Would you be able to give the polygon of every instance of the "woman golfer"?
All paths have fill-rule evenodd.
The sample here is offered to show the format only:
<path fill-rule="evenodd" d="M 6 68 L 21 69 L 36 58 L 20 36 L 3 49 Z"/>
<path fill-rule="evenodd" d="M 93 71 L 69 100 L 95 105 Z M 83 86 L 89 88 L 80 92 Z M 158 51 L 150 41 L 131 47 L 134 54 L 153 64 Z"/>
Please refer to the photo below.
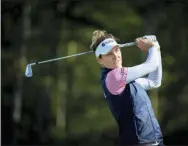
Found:
<path fill-rule="evenodd" d="M 149 98 L 145 90 L 159 87 L 161 85 L 162 71 L 161 60 L 160 47 L 157 41 L 152 40 L 156 39 L 155 36 L 146 36 L 142 38 L 137 38 L 136 41 L 138 47 L 143 51 L 148 51 L 148 56 L 146 61 L 142 64 L 131 67 L 122 67 L 122 57 L 120 48 L 117 42 L 119 40 L 111 34 L 109 34 L 105 31 L 97 30 L 93 32 L 92 43 L 91 47 L 95 53 L 97 60 L 101 67 L 101 83 L 104 93 L 106 99 L 110 109 L 114 117 L 117 122 L 119 129 L 119 145 L 163 145 L 163 139 L 160 127 L 158 122 L 156 118 Z M 147 77 L 142 77 L 148 75 Z"/>

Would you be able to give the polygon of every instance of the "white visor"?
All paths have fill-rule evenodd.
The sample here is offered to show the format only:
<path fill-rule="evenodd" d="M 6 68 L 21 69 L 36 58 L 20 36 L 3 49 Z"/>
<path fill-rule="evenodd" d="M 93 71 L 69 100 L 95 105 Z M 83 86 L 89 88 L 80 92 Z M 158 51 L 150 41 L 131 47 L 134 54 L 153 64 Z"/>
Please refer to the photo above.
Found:
<path fill-rule="evenodd" d="M 112 48 L 120 44 L 116 44 L 118 43 L 114 40 L 115 39 L 109 38 L 107 39 L 106 39 L 100 43 L 96 49 L 95 53 L 96 57 L 99 57 L 99 55 L 104 55 L 111 51 Z"/>

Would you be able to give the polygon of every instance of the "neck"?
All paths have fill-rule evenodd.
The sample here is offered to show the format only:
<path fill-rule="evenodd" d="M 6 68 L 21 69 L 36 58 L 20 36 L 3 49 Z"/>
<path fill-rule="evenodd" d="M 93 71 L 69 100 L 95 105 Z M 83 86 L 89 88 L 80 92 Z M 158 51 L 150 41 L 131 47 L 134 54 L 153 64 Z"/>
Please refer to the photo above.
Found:
<path fill-rule="evenodd" d="M 122 65 L 112 68 L 110 68 L 103 66 L 100 67 L 106 69 L 111 69 L 122 68 Z"/>

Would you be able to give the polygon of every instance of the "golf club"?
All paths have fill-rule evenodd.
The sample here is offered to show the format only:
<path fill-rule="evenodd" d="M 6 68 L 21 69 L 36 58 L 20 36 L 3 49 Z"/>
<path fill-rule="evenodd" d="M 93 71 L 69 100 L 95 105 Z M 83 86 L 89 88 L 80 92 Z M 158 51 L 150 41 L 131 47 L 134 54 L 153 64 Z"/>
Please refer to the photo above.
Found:
<path fill-rule="evenodd" d="M 32 65 L 36 65 L 45 63 L 59 60 L 68 58 L 87 54 L 94 52 L 92 51 L 86 51 L 88 52 L 84 52 L 71 55 L 57 58 L 47 60 L 43 61 L 36 62 L 28 64 L 25 71 L 25 76 L 28 77 L 32 77 L 33 73 L 32 72 Z M 128 47 L 136 45 L 136 42 L 129 42 L 131 43 L 119 44 L 119 47 Z M 152 40 L 155 41 L 156 41 L 156 37 L 154 36 L 152 36 Z M 145 38 L 147 38 L 147 36 L 142 37 Z"/>

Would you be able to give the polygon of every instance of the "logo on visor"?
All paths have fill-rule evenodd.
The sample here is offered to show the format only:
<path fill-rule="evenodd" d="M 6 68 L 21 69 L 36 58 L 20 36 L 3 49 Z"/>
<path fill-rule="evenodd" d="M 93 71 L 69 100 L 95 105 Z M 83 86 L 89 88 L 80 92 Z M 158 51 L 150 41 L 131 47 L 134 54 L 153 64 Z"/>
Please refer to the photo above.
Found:
<path fill-rule="evenodd" d="M 107 44 L 112 43 L 110 42 L 114 42 L 114 40 L 110 40 L 108 41 L 107 41 L 103 43 L 102 42 L 102 47 L 103 47 Z"/>

